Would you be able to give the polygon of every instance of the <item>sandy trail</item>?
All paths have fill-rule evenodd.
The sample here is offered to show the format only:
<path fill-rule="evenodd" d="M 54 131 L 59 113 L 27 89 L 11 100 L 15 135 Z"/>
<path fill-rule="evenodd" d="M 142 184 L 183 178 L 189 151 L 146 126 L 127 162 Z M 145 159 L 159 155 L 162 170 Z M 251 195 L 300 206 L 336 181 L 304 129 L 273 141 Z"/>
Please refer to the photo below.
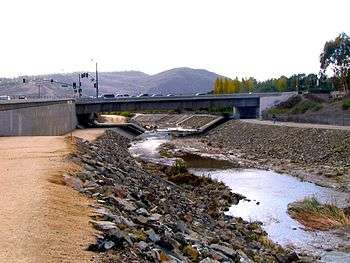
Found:
<path fill-rule="evenodd" d="M 250 119 L 246 119 L 244 120 L 240 120 L 242 121 L 255 124 L 269 125 L 282 126 L 295 127 L 304 128 L 308 128 L 327 129 L 331 129 L 346 130 L 350 130 L 350 126 L 340 126 L 334 125 L 318 124 L 304 123 L 286 122 L 282 122 L 276 121 L 278 122 L 274 123 L 272 121 L 266 120 Z"/>
<path fill-rule="evenodd" d="M 84 250 L 94 239 L 94 232 L 88 222 L 91 212 L 89 207 L 90 201 L 85 197 L 66 185 L 54 183 L 61 177 L 64 171 L 71 168 L 71 164 L 64 158 L 71 150 L 69 141 L 63 136 L 55 137 L 0 137 L 0 262 L 93 262 L 94 254 Z M 96 131 L 79 131 L 75 134 L 90 140 L 101 134 L 104 130 L 100 129 Z"/>

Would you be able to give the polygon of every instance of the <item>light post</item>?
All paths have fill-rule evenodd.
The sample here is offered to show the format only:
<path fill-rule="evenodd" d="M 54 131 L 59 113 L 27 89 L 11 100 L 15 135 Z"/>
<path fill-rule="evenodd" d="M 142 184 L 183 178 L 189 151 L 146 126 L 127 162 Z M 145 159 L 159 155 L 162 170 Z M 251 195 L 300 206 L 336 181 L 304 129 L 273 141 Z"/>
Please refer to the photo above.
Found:
<path fill-rule="evenodd" d="M 93 60 L 95 59 L 91 59 L 91 62 L 95 62 L 95 80 L 94 87 L 96 90 L 96 100 L 99 96 L 99 87 L 98 72 L 98 62 L 96 61 Z"/>
<path fill-rule="evenodd" d="M 98 75 L 98 64 L 96 61 L 95 65 L 95 69 L 96 69 L 95 73 L 96 75 L 95 74 L 96 82 L 96 100 L 99 96 L 99 90 Z"/>

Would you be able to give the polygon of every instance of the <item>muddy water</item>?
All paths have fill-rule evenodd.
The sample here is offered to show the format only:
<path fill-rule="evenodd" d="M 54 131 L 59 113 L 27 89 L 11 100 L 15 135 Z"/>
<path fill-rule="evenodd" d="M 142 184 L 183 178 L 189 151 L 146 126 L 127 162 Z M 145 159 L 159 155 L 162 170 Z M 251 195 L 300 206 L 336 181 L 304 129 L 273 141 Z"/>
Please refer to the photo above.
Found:
<path fill-rule="evenodd" d="M 227 213 L 236 217 L 241 217 L 246 220 L 257 221 L 261 221 L 265 230 L 273 241 L 278 243 L 286 247 L 291 247 L 300 252 L 312 253 L 321 257 L 321 262 L 327 262 L 350 263 L 350 229 L 342 229 L 331 231 L 307 231 L 296 221 L 291 218 L 287 212 L 287 206 L 291 203 L 309 196 L 315 196 L 321 201 L 334 203 L 340 206 L 348 205 L 349 199 L 349 194 L 338 192 L 328 188 L 320 187 L 311 183 L 303 182 L 296 178 L 271 171 L 267 171 L 254 169 L 240 169 L 234 168 L 227 162 L 214 160 L 210 158 L 202 158 L 196 155 L 188 155 L 183 158 L 191 168 L 190 171 L 199 176 L 209 176 L 223 182 L 232 189 L 233 192 L 244 195 L 247 199 L 242 201 L 237 205 L 233 205 Z M 130 151 L 135 157 L 157 163 L 170 164 L 175 160 L 172 158 L 166 158 L 161 156 L 158 151 L 158 147 L 170 139 L 170 135 L 166 132 L 160 133 L 147 133 L 142 140 L 136 142 L 131 146 Z"/>

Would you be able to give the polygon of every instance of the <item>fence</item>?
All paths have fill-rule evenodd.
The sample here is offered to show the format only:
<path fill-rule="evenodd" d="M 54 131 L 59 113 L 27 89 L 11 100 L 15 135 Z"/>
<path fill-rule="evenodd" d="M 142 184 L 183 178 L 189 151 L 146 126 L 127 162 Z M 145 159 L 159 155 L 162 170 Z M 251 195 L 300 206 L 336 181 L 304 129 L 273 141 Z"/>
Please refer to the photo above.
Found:
<path fill-rule="evenodd" d="M 287 122 L 297 122 L 304 123 L 323 124 L 333 125 L 346 126 L 350 126 L 350 111 L 349 113 L 333 114 L 312 114 L 298 115 L 300 114 L 292 115 L 286 115 L 288 114 L 282 115 L 276 115 L 278 121 Z M 271 120 L 273 115 L 269 114 L 264 114 L 262 119 L 267 119 Z"/>

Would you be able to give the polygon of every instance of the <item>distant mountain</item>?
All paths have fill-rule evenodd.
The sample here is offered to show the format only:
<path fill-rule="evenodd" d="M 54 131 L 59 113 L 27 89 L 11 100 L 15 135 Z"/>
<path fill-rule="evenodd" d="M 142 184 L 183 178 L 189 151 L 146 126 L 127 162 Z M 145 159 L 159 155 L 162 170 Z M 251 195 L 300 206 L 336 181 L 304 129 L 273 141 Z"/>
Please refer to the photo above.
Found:
<path fill-rule="evenodd" d="M 140 93 L 175 94 L 191 94 L 199 92 L 207 92 L 211 90 L 215 79 L 219 76 L 215 73 L 202 69 L 180 68 L 176 68 L 153 75 L 149 75 L 139 71 L 107 72 L 99 72 L 99 83 L 100 93 L 128 94 L 135 95 Z M 60 97 L 71 97 L 73 94 L 72 88 L 63 86 L 60 84 L 49 82 L 52 78 L 55 82 L 68 83 L 78 82 L 78 73 L 77 73 L 54 74 L 35 76 L 27 76 L 9 79 L 10 78 L 0 78 L 0 95 L 7 95 L 14 96 L 18 95 L 37 96 L 40 90 L 41 96 Z M 85 78 L 81 79 L 84 96 L 94 96 L 96 92 L 93 86 L 94 73 L 90 73 L 89 78 Z M 24 77 L 26 79 L 26 83 L 21 82 Z"/>

